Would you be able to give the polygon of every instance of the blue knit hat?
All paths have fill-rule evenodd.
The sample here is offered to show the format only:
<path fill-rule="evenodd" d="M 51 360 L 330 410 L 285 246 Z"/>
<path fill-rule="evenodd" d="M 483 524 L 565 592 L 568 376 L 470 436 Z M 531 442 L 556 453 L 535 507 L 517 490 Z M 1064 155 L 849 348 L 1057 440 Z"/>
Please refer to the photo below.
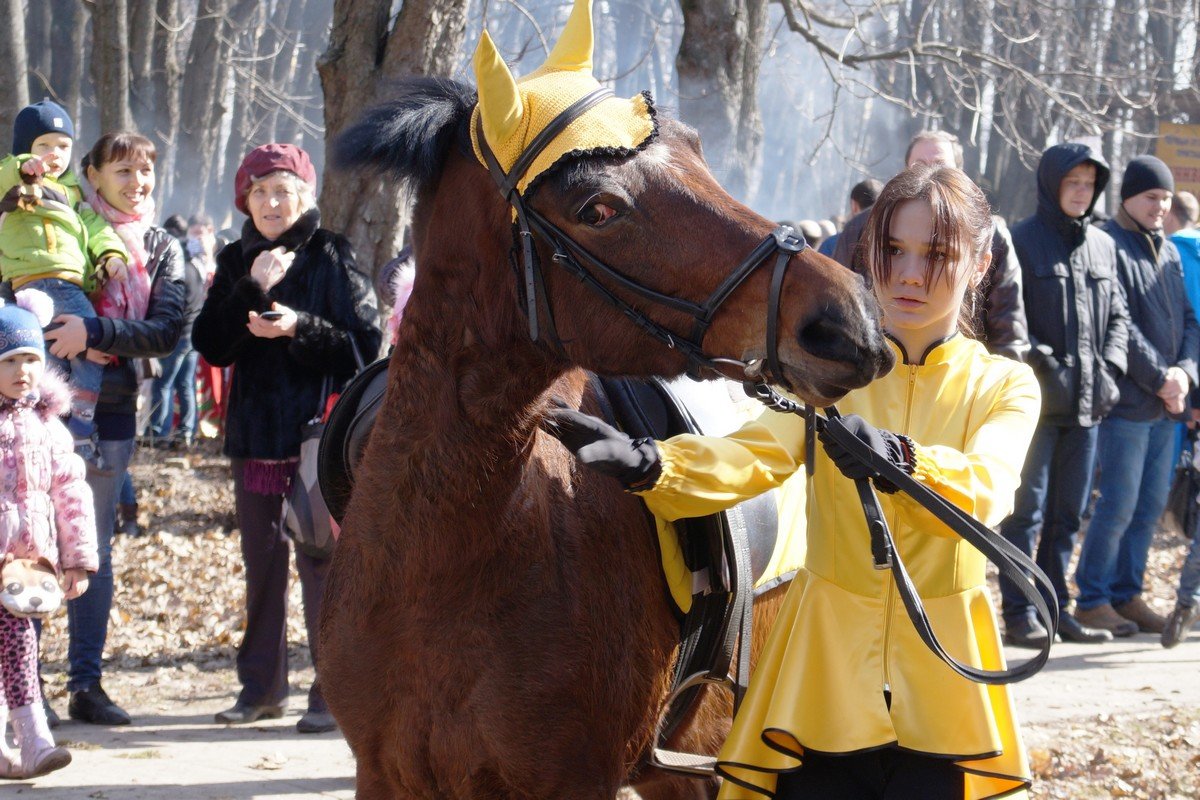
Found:
<path fill-rule="evenodd" d="M 32 353 L 45 360 L 44 341 L 42 327 L 34 314 L 14 304 L 6 304 L 0 307 L 0 360 L 19 353 Z"/>
<path fill-rule="evenodd" d="M 34 142 L 39 136 L 52 132 L 61 133 L 74 140 L 75 130 L 71 119 L 64 108 L 48 99 L 25 107 L 17 115 L 14 122 L 14 134 L 12 152 L 15 156 L 30 153 Z"/>

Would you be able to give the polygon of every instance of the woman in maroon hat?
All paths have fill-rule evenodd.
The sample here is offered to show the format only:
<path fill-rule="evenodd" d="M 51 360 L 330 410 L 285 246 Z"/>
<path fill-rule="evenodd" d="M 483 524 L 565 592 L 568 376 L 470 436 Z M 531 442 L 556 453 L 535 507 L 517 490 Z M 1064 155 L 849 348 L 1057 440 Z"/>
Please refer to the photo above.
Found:
<path fill-rule="evenodd" d="M 289 546 L 281 526 L 281 508 L 299 457 L 302 425 L 319 412 L 329 391 L 338 391 L 355 370 L 357 358 L 372 360 L 380 348 L 381 334 L 376 325 L 376 302 L 369 278 L 358 269 L 348 240 L 321 227 L 315 200 L 315 171 L 306 153 L 294 145 L 273 143 L 255 149 L 245 157 L 235 177 L 235 206 L 248 216 L 239 239 L 219 252 L 213 283 L 192 331 L 194 347 L 211 365 L 234 367 L 228 403 L 224 451 L 231 458 L 236 510 L 246 572 L 246 629 L 236 662 L 242 689 L 233 707 L 216 715 L 217 721 L 236 725 L 282 715 L 288 694 L 286 622 Z M 309 643 L 315 665 L 319 605 L 328 561 L 296 551 Z M 335 728 L 316 681 L 309 691 L 307 711 L 296 725 L 301 732 L 319 732 Z"/>

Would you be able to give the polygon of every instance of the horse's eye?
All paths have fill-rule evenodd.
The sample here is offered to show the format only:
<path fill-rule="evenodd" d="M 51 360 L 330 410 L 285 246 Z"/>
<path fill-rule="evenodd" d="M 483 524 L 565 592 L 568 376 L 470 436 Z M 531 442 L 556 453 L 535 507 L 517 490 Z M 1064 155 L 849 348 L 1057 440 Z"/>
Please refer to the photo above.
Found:
<path fill-rule="evenodd" d="M 578 212 L 577 216 L 580 222 L 593 227 L 601 227 L 618 214 L 617 211 L 610 206 L 602 202 L 596 201 L 587 204 Z"/>

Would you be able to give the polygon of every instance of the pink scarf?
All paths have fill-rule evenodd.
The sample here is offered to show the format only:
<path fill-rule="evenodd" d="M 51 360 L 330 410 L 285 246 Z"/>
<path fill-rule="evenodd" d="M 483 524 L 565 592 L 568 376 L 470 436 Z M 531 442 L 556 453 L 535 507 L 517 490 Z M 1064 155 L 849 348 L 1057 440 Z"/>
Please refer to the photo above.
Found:
<path fill-rule="evenodd" d="M 109 280 L 104 286 L 100 296 L 94 303 L 99 316 L 136 320 L 144 319 L 148 307 L 150 292 L 150 280 L 147 268 L 149 255 L 145 248 L 145 237 L 155 213 L 155 204 L 151 197 L 141 203 L 136 213 L 130 214 L 117 210 L 89 185 L 85 184 L 85 196 L 90 206 L 110 223 L 125 245 L 130 255 L 128 275 L 124 281 Z"/>

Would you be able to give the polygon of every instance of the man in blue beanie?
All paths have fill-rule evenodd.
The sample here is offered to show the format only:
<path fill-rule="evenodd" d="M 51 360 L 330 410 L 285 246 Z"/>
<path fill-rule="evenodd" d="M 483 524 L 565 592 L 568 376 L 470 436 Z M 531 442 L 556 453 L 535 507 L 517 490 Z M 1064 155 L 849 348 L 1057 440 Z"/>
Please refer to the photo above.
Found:
<path fill-rule="evenodd" d="M 1098 452 L 1100 498 L 1087 533 L 1075 575 L 1079 591 L 1076 616 L 1084 625 L 1097 625 L 1109 617 L 1109 609 L 1136 624 L 1141 632 L 1161 634 L 1166 620 L 1142 598 L 1144 574 L 1152 536 L 1167 499 L 1174 460 L 1175 422 L 1186 415 L 1188 391 L 1197 385 L 1197 365 L 1200 360 L 1200 328 L 1186 294 L 1179 252 L 1163 233 L 1163 221 L 1172 204 L 1175 180 L 1166 164 L 1153 156 L 1138 156 L 1127 165 L 1122 182 L 1120 208 L 1104 229 L 1116 241 L 1118 276 L 1126 296 L 1130 316 L 1127 372 L 1119 379 L 1120 401 L 1100 426 Z"/>

